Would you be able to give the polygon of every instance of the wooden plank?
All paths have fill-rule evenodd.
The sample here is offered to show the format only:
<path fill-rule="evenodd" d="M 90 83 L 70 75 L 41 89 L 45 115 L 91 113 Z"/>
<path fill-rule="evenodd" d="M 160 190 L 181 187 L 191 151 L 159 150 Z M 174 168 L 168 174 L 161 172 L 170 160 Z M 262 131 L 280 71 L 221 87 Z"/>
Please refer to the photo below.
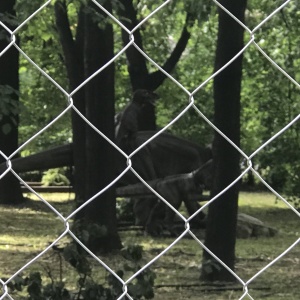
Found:
<path fill-rule="evenodd" d="M 74 190 L 72 186 L 43 186 L 37 185 L 39 186 L 30 186 L 35 192 L 40 193 L 67 193 L 74 192 Z M 23 193 L 29 193 L 31 192 L 26 186 L 22 185 L 21 184 L 21 189 Z"/>

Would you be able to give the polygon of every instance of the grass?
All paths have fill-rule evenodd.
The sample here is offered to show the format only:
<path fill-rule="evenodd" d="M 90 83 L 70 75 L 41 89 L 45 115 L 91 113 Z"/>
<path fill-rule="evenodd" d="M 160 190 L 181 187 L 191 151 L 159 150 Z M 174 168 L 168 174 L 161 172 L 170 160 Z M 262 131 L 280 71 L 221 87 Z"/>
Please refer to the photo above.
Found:
<path fill-rule="evenodd" d="M 300 221 L 298 216 L 280 201 L 276 201 L 275 196 L 268 193 L 241 193 L 239 202 L 240 212 L 246 213 L 263 221 L 270 226 L 279 230 L 277 235 L 271 238 L 264 238 L 238 239 L 236 243 L 236 272 L 243 281 L 252 280 L 249 286 L 250 294 L 253 299 L 267 299 L 272 300 L 300 298 L 299 282 L 300 270 L 300 248 L 298 244 L 288 253 L 258 276 L 254 275 L 268 265 L 300 237 Z M 64 231 L 64 224 L 53 211 L 40 201 L 33 198 L 25 204 L 18 207 L 0 206 L 0 278 L 10 277 L 24 265 L 36 256 Z M 206 300 L 239 299 L 242 295 L 242 289 L 236 290 L 237 285 L 222 292 L 220 287 L 205 287 L 199 280 L 199 266 L 201 262 L 202 250 L 199 244 L 191 238 L 184 238 L 151 265 L 151 269 L 157 274 L 155 293 L 155 299 L 159 300 L 178 299 L 202 299 Z M 141 244 L 144 249 L 143 263 L 146 263 L 158 255 L 176 239 L 174 238 L 153 238 L 136 231 L 119 232 L 124 244 Z M 45 273 L 52 269 L 53 276 L 59 276 L 59 262 L 51 250 L 24 270 L 24 274 L 37 270 Z M 44 194 L 43 197 L 58 211 L 65 217 L 72 211 L 72 195 L 60 194 Z M 127 262 L 118 254 L 114 255 L 110 254 L 100 258 L 113 269 L 117 270 Z M 75 287 L 75 273 L 68 265 L 64 264 L 63 278 L 69 286 Z M 95 264 L 95 272 L 98 279 L 104 281 L 107 274 L 103 267 Z M 204 236 L 204 232 L 200 232 L 200 238 Z M 130 272 L 125 277 L 129 278 Z"/>

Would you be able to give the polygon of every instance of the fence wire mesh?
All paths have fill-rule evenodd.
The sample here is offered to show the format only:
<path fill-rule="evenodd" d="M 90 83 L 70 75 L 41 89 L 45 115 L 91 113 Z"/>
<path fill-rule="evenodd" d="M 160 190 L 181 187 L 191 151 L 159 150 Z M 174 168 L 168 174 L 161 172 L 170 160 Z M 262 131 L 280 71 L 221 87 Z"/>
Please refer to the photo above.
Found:
<path fill-rule="evenodd" d="M 64 95 L 68 100 L 68 106 L 50 122 L 8 156 L 0 150 L 0 155 L 5 159 L 7 167 L 0 177 L 1 181 L 8 173 L 12 173 L 21 183 L 53 212 L 55 217 L 60 221 L 64 228 L 63 232 L 46 247 L 33 258 L 4 280 L 0 280 L 2 287 L 2 293 L 0 299 L 13 299 L 9 289 L 9 284 L 32 264 L 37 261 L 55 245 L 66 236 L 70 236 L 98 263 L 102 266 L 121 283 L 123 292 L 116 299 L 133 299 L 128 290 L 128 286 L 140 274 L 157 261 L 188 234 L 204 249 L 208 252 L 236 278 L 243 292 L 239 299 L 253 299 L 249 291 L 249 287 L 252 282 L 281 259 L 300 242 L 300 237 L 266 265 L 260 268 L 251 278 L 246 281 L 208 249 L 204 244 L 194 233 L 190 226 L 190 222 L 194 216 L 207 207 L 241 179 L 244 175 L 251 171 L 255 174 L 258 179 L 300 219 L 300 214 L 297 209 L 280 194 L 275 191 L 264 179 L 262 175 L 254 168 L 253 160 L 260 152 L 297 122 L 300 116 L 299 114 L 285 126 L 256 149 L 252 154 L 248 155 L 222 132 L 214 124 L 195 103 L 194 96 L 217 76 L 221 72 L 234 62 L 239 56 L 246 52 L 249 47 L 254 46 L 268 62 L 286 77 L 295 87 L 300 88 L 300 84 L 267 54 L 255 39 L 255 35 L 272 18 L 293 1 L 289 0 L 284 2 L 252 29 L 238 19 L 217 1 L 213 0 L 214 4 L 225 12 L 243 28 L 247 34 L 248 38 L 243 49 L 224 65 L 191 91 L 166 71 L 152 58 L 135 43 L 135 32 L 160 11 L 164 9 L 174 1 L 170 0 L 157 3 L 157 7 L 143 19 L 131 30 L 123 25 L 122 21 L 108 11 L 96 0 L 91 0 L 96 6 L 108 16 L 115 25 L 123 29 L 128 35 L 129 42 L 109 61 L 72 91 L 68 92 L 40 66 L 27 55 L 17 43 L 17 36 L 21 29 L 26 30 L 26 26 L 33 18 L 50 5 L 52 1 L 48 0 L 19 25 L 15 30 L 11 30 L 0 20 L 0 25 L 10 37 L 10 42 L 0 54 L 0 59 L 5 59 L 5 54 L 15 47 L 23 57 Z M 132 166 L 131 158 L 158 136 L 167 130 L 184 115 L 191 110 L 197 111 L 200 119 L 205 121 L 212 129 L 216 131 L 234 147 L 247 162 L 247 166 L 240 175 L 230 185 L 200 208 L 195 214 L 187 218 L 177 211 L 138 174 Z M 130 169 L 157 197 L 173 210 L 185 223 L 185 230 L 172 242 L 131 276 L 124 281 L 111 267 L 86 247 L 72 231 L 70 221 L 77 213 L 112 186 Z M 128 155 L 124 152 L 88 120 L 73 103 L 73 95 L 126 52 L 129 47 L 135 47 L 153 67 L 161 71 L 175 85 L 185 93 L 187 101 L 185 107 L 175 118 L 148 140 Z M 65 217 L 48 201 L 28 184 L 22 178 L 14 169 L 12 159 L 24 148 L 39 136 L 45 132 L 65 114 L 71 110 L 75 111 L 83 120 L 127 159 L 128 165 L 125 170 L 108 185 L 67 216 Z"/>

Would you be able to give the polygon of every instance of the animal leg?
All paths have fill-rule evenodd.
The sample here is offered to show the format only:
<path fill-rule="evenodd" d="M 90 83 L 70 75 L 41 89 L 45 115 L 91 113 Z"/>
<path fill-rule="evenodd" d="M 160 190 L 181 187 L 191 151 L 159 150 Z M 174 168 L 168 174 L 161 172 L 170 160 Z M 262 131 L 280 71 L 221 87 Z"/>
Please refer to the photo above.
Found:
<path fill-rule="evenodd" d="M 188 212 L 190 216 L 192 215 L 201 208 L 200 204 L 195 200 L 184 198 L 184 203 Z M 206 216 L 204 212 L 202 211 L 201 211 L 191 220 L 191 224 L 196 227 L 199 228 L 204 228 L 206 224 Z"/>

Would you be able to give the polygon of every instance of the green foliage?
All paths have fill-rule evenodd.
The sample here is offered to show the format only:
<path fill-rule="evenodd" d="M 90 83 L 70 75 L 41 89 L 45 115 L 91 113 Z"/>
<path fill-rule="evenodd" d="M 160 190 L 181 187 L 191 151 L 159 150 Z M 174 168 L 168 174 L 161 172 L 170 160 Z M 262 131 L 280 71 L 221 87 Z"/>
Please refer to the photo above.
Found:
<path fill-rule="evenodd" d="M 71 296 L 68 290 L 64 286 L 63 282 L 55 283 L 53 282 L 50 284 L 43 285 L 43 281 L 41 277 L 41 272 L 31 272 L 28 276 L 24 276 L 18 275 L 9 283 L 9 288 L 13 291 L 22 291 L 26 286 L 26 291 L 28 295 L 26 298 L 28 300 L 72 300 Z"/>
<path fill-rule="evenodd" d="M 154 293 L 153 289 L 154 283 L 156 276 L 154 272 L 148 268 L 141 272 L 138 277 L 128 284 L 128 290 L 130 295 L 135 299 L 150 299 L 154 298 Z M 130 244 L 122 249 L 121 252 L 124 258 L 134 263 L 133 267 L 128 264 L 124 264 L 124 270 L 133 272 L 134 273 L 140 270 L 142 266 L 138 263 L 142 260 L 143 248 L 142 246 L 134 244 Z M 123 272 L 124 271 L 120 271 L 119 275 L 122 279 Z M 110 275 L 111 279 L 113 275 Z"/>
<path fill-rule="evenodd" d="M 86 257 L 86 256 L 83 255 L 81 250 L 80 250 L 79 246 L 74 243 L 69 243 L 63 250 L 63 256 L 66 261 L 73 267 L 75 268 L 78 273 L 78 274 L 85 275 L 90 275 L 91 273 L 91 267 Z M 88 231 L 86 234 L 88 235 Z"/>
<path fill-rule="evenodd" d="M 121 252 L 124 258 L 131 261 L 137 261 L 141 260 L 142 257 L 143 247 L 139 245 L 129 245 L 125 247 L 121 250 Z"/>
<path fill-rule="evenodd" d="M 22 55 L 20 55 L 20 65 L 19 69 L 20 85 L 20 102 L 24 105 L 20 115 L 20 123 L 19 130 L 20 144 L 26 141 L 54 119 L 68 104 L 65 97 L 54 84 L 50 83 L 48 79 L 44 76 Z M 53 4 L 50 3 L 18 31 L 18 35 L 20 39 L 20 46 L 26 54 L 36 64 L 66 90 L 68 89 L 67 78 L 63 60 L 60 49 L 60 45 L 55 24 Z M 48 129 L 46 134 L 40 136 L 27 146 L 33 154 L 34 153 L 54 145 L 60 145 L 70 140 L 71 134 L 71 127 L 70 116 L 66 115 L 64 118 Z M 16 4 L 17 18 L 18 22 L 22 22 L 41 6 L 41 1 L 31 1 L 17 0 Z"/>
<path fill-rule="evenodd" d="M 117 219 L 120 221 L 129 221 L 134 222 L 134 216 L 133 209 L 134 201 L 131 200 L 133 199 L 127 198 L 117 198 L 117 204 L 116 208 L 117 212 Z"/>
<path fill-rule="evenodd" d="M 260 54 L 256 48 L 251 46 L 244 54 L 244 76 L 242 94 L 242 113 L 241 122 L 242 146 L 246 153 L 251 153 L 285 126 L 296 117 L 299 110 L 300 100 L 298 87 L 294 84 Z M 300 143 L 298 122 L 291 127 L 254 157 L 255 167 L 267 182 L 277 191 L 284 194 L 298 207 L 299 191 L 297 184 L 299 169 L 300 154 L 298 150 Z M 300 75 L 298 70 L 300 53 L 297 44 L 299 40 L 299 17 L 299 4 L 291 3 L 262 26 L 256 33 L 255 39 L 259 46 L 282 68 L 293 78 L 299 81 Z M 258 1 L 251 1 L 247 15 L 247 23 L 249 27 L 253 28 L 277 7 L 280 5 L 280 1 Z"/>
<path fill-rule="evenodd" d="M 292 164 L 292 163 L 288 165 L 289 169 L 288 172 L 288 176 L 290 179 L 285 185 L 283 191 L 289 201 L 299 210 L 300 208 L 300 188 L 299 184 L 300 178 L 299 176 L 300 172 L 300 165 L 299 160 Z M 286 176 L 285 179 L 286 181 Z"/>
<path fill-rule="evenodd" d="M 188 13 L 193 15 L 188 27 L 191 37 L 182 57 L 171 75 L 189 91 L 193 91 L 213 73 L 217 30 L 217 7 L 211 0 L 189 1 L 173 1 L 155 14 L 141 28 L 144 50 L 155 62 L 162 66 L 174 48 L 179 38 Z M 250 154 L 294 118 L 300 108 L 300 98 L 298 88 L 262 56 L 255 46 L 251 45 L 244 53 L 241 107 L 241 145 L 244 152 Z M 20 100 L 25 108 L 21 109 L 12 100 L 4 100 L 10 98 L 13 92 L 6 89 L 0 91 L 4 96 L 0 103 L 0 120 L 8 111 L 16 122 L 16 115 L 20 112 L 20 142 L 21 144 L 56 117 L 67 106 L 67 101 L 60 91 L 42 75 L 21 55 L 20 60 Z M 299 2 L 291 1 L 288 5 L 255 31 L 255 42 L 293 78 L 300 82 L 300 54 L 299 41 L 300 33 Z M 298 123 L 284 133 L 284 138 L 279 141 L 274 141 L 253 159 L 256 168 L 272 186 L 289 197 L 298 206 L 299 191 L 297 183 L 299 171 L 300 151 L 299 127 Z M 56 29 L 52 2 L 18 31 L 22 46 L 26 54 L 64 88 L 68 89 L 63 57 Z M 158 91 L 161 97 L 157 104 L 157 121 L 159 126 L 165 126 L 189 104 L 188 96 L 173 82 L 167 79 Z M 172 126 L 171 131 L 180 136 L 205 144 L 212 142 L 213 132 L 210 127 L 192 108 L 188 113 Z M 54 145 L 62 144 L 71 139 L 70 115 L 65 117 L 47 130 L 47 134 L 41 136 L 28 145 L 29 151 L 33 153 Z M 116 75 L 116 111 L 120 111 L 131 99 L 131 88 L 126 58 L 123 54 L 115 61 Z M 246 14 L 246 24 L 251 30 L 255 27 L 280 5 L 282 1 L 250 0 Z M 213 122 L 213 81 L 210 81 L 194 95 L 196 107 Z M 7 17 L 12 22 L 22 22 L 41 5 L 40 1 L 32 1 L 18 0 L 16 5 L 17 19 Z M 158 6 L 157 1 L 133 0 L 137 13 L 138 20 L 142 20 Z M 81 1 L 67 1 L 71 30 L 74 36 L 77 26 L 77 14 Z M 123 48 L 120 25 L 114 24 L 115 54 Z M 113 1 L 114 15 L 118 17 L 119 1 Z M 10 125 L 6 124 L 0 129 L 6 133 L 10 131 Z M 147 63 L 149 71 L 158 71 L 151 63 Z M 97 22 L 101 19 L 102 14 L 94 15 Z M 251 38 L 246 32 L 245 43 Z"/>
<path fill-rule="evenodd" d="M 41 181 L 43 186 L 66 186 L 70 185 L 70 181 L 69 180 L 66 176 L 65 173 L 65 169 L 61 168 L 57 168 L 53 169 L 50 169 L 45 172 L 44 173 Z"/>
<path fill-rule="evenodd" d="M 117 277 L 112 274 L 107 275 L 106 284 L 99 284 L 98 280 L 94 279 L 92 271 L 92 264 L 80 247 L 76 244 L 70 242 L 63 250 L 63 257 L 61 257 L 61 248 L 54 248 L 59 258 L 59 264 L 63 258 L 73 266 L 78 274 L 78 278 L 77 282 L 78 290 L 69 290 L 62 281 L 64 271 L 60 268 L 59 280 L 54 279 L 51 271 L 47 271 L 51 284 L 44 284 L 41 272 L 32 272 L 27 276 L 18 275 L 10 282 L 9 287 L 11 291 L 23 291 L 26 286 L 27 295 L 25 299 L 30 300 L 113 300 L 120 296 L 123 292 L 122 285 Z M 154 286 L 155 275 L 150 269 L 146 269 L 132 282 L 128 284 L 128 293 L 135 299 L 152 299 L 154 296 L 153 286 Z M 130 269 L 126 263 L 123 270 L 119 270 L 115 273 L 122 279 L 126 271 L 137 272 L 141 267 L 137 264 L 142 258 L 142 247 L 137 245 L 132 245 L 122 250 L 123 256 L 134 264 Z M 76 265 L 73 261 L 77 261 Z"/>
<path fill-rule="evenodd" d="M 155 273 L 148 269 L 147 269 L 141 273 L 137 278 L 135 282 L 128 285 L 129 294 L 135 299 L 150 299 L 154 298 L 154 293 L 153 289 L 154 281 L 156 277 Z"/>
<path fill-rule="evenodd" d="M 187 48 L 184 53 L 182 58 L 177 65 L 172 75 L 177 80 L 188 90 L 192 92 L 213 73 L 214 63 L 214 54 L 217 29 L 217 16 L 213 10 L 209 19 L 205 21 L 199 22 L 194 27 L 190 29 L 191 37 Z M 168 79 L 158 91 L 161 97 L 157 105 L 157 121 L 160 126 L 164 126 L 180 113 L 189 103 L 188 97 L 182 90 Z M 174 134 L 178 135 L 202 144 L 207 144 L 212 142 L 212 131 L 209 125 L 204 121 L 201 118 L 195 110 L 190 109 L 180 120 L 173 125 L 171 129 Z M 212 81 L 211 81 L 195 94 L 194 97 L 196 107 L 211 120 L 213 119 L 213 98 Z M 179 32 L 179 27 L 176 32 Z"/>
<path fill-rule="evenodd" d="M 96 240 L 107 235 L 107 230 L 106 226 L 91 222 L 80 219 L 79 219 L 74 222 L 73 226 L 73 230 L 78 238 L 80 239 L 80 241 L 86 245 L 91 245 Z"/>

